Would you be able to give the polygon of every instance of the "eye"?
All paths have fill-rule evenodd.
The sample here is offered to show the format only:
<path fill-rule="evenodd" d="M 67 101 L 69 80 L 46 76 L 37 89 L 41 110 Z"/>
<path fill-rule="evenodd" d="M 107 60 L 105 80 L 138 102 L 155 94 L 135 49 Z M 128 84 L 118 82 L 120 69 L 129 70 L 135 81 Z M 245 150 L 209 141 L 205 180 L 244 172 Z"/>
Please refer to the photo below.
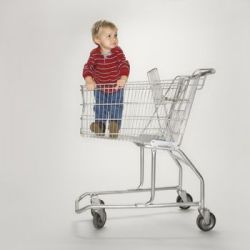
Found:
<path fill-rule="evenodd" d="M 117 32 L 115 35 L 115 38 L 119 37 L 118 36 Z"/>

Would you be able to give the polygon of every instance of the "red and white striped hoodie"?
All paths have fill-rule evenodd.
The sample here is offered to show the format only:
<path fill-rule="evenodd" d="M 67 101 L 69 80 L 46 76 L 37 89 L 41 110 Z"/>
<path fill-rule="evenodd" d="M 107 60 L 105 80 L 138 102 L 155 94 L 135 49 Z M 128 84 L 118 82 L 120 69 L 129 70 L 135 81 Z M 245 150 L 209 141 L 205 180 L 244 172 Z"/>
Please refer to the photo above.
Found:
<path fill-rule="evenodd" d="M 83 69 L 83 77 L 91 76 L 95 81 L 97 85 L 102 86 L 108 85 L 110 87 L 110 83 L 115 83 L 123 76 L 128 76 L 129 74 L 130 66 L 121 48 L 117 46 L 117 47 L 113 48 L 109 54 L 105 55 L 102 54 L 100 47 L 94 48 L 91 52 L 88 60 Z M 103 91 L 110 93 L 113 92 L 113 88 L 107 88 Z"/>

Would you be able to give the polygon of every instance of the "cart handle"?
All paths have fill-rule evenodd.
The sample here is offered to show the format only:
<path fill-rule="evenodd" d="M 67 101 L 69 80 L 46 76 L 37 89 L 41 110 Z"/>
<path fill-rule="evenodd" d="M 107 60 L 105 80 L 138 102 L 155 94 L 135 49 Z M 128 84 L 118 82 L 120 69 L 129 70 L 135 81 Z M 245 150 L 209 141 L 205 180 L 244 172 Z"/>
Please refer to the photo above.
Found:
<path fill-rule="evenodd" d="M 204 69 L 199 69 L 195 70 L 193 74 L 192 73 L 192 77 L 202 77 L 210 74 L 214 74 L 216 71 L 215 69 L 211 68 L 208 68 Z"/>

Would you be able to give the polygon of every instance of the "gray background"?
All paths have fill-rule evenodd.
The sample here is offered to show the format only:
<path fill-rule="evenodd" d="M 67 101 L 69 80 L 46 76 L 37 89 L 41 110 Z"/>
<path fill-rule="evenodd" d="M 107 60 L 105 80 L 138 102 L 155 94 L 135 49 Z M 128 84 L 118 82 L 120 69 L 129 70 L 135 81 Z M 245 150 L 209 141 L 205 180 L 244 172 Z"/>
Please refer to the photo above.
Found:
<path fill-rule="evenodd" d="M 250 249 L 249 231 L 249 147 L 250 143 L 249 128 L 249 88 L 250 0 L 211 0 L 207 1 L 189 0 L 119 1 L 39 0 L 0 0 L 0 111 L 1 117 L 0 128 L 0 249 L 115 249 Z M 105 229 L 97 231 L 93 228 L 89 212 L 79 215 L 74 214 L 74 199 L 83 192 L 109 189 L 132 188 L 138 185 L 139 175 L 139 150 L 134 144 L 127 142 L 82 139 L 79 134 L 80 96 L 79 85 L 83 83 L 81 76 L 82 67 L 94 45 L 91 40 L 90 29 L 93 23 L 101 17 L 115 22 L 119 28 L 120 44 L 131 64 L 130 80 L 145 80 L 147 70 L 158 66 L 161 78 L 168 79 L 180 74 L 190 74 L 196 69 L 202 67 L 214 67 L 218 72 L 209 78 L 204 89 L 197 94 L 182 147 L 204 176 L 206 183 L 206 205 L 217 216 L 217 224 L 214 230 L 203 234 L 196 226 L 197 209 L 192 209 L 184 213 L 177 208 L 148 210 L 109 210 Z M 158 184 L 171 184 L 177 181 L 176 169 L 166 153 L 158 152 Z M 190 171 L 185 170 L 185 187 L 197 200 L 199 184 Z M 129 196 L 108 197 L 111 202 L 137 200 L 144 201 L 148 196 Z M 156 198 L 162 201 L 175 199 L 176 194 L 163 193 Z M 146 180 L 149 184 L 149 152 L 146 156 Z"/>

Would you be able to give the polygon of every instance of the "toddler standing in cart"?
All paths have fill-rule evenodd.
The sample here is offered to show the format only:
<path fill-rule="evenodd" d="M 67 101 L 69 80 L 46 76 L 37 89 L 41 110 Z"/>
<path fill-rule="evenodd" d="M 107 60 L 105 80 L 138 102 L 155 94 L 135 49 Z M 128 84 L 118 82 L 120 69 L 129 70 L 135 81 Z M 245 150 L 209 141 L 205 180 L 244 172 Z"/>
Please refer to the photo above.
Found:
<path fill-rule="evenodd" d="M 86 84 L 87 90 L 94 90 L 95 104 L 94 108 L 95 116 L 95 122 L 91 123 L 90 130 L 97 135 L 104 135 L 106 130 L 106 122 L 109 121 L 109 136 L 112 138 L 117 138 L 121 125 L 123 106 L 124 87 L 127 81 L 129 74 L 129 64 L 120 47 L 118 47 L 117 28 L 114 23 L 104 20 L 100 20 L 95 23 L 92 28 L 92 38 L 94 42 L 98 47 L 92 50 L 86 64 L 84 65 L 83 74 Z"/>

